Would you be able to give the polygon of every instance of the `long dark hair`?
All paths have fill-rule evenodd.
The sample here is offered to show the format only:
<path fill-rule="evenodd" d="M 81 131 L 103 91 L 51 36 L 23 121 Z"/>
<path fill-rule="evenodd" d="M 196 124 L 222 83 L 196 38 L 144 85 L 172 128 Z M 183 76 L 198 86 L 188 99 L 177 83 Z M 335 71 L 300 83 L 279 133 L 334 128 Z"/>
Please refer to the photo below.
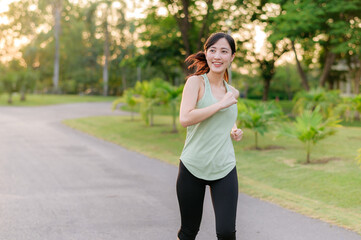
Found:
<path fill-rule="evenodd" d="M 235 53 L 236 49 L 235 42 L 233 38 L 229 35 L 225 33 L 221 32 L 217 32 L 219 33 L 214 33 L 209 37 L 204 45 L 204 51 L 200 51 L 197 53 L 190 55 L 185 61 L 185 63 L 190 64 L 187 69 L 191 69 L 196 68 L 196 71 L 192 74 L 187 75 L 187 80 L 190 76 L 197 75 L 201 75 L 209 72 L 210 69 L 207 63 L 205 52 L 220 39 L 225 38 L 231 47 L 232 55 Z M 229 77 L 228 74 L 228 70 L 227 68 L 224 75 L 224 79 L 228 82 Z"/>

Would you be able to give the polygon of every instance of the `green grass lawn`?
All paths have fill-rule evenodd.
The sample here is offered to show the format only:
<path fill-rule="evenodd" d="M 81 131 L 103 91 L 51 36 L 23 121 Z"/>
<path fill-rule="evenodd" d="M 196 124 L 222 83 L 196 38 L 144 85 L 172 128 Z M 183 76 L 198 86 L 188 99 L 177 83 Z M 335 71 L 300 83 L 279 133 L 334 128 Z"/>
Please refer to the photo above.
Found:
<path fill-rule="evenodd" d="M 315 146 L 311 154 L 312 164 L 307 165 L 303 163 L 306 157 L 305 151 L 302 144 L 295 139 L 283 138 L 275 138 L 276 133 L 269 133 L 259 139 L 259 143 L 263 151 L 253 150 L 254 138 L 253 133 L 246 129 L 244 131 L 244 140 L 240 142 L 234 142 L 236 153 L 240 190 L 245 193 L 277 204 L 300 213 L 338 225 L 357 232 L 361 235 L 361 170 L 355 160 L 357 149 L 361 148 L 361 128 L 353 127 L 344 127 L 339 129 L 337 134 L 326 139 Z M 64 121 L 68 126 L 152 157 L 177 165 L 185 139 L 186 130 L 179 126 L 180 133 L 176 134 L 171 134 L 171 118 L 167 116 L 155 116 L 155 127 L 147 127 L 138 117 L 132 122 L 129 117 L 112 117 L 106 116 L 77 119 Z"/>
<path fill-rule="evenodd" d="M 2 94 L 0 97 L 0 106 L 41 106 L 45 105 L 64 104 L 68 103 L 87 102 L 91 102 L 112 101 L 117 98 L 111 96 L 107 97 L 101 96 L 90 96 L 70 95 L 52 95 L 48 94 L 38 95 L 30 94 L 26 95 L 26 101 L 20 101 L 20 94 L 14 94 L 13 99 L 13 103 L 8 105 L 8 95 Z"/>

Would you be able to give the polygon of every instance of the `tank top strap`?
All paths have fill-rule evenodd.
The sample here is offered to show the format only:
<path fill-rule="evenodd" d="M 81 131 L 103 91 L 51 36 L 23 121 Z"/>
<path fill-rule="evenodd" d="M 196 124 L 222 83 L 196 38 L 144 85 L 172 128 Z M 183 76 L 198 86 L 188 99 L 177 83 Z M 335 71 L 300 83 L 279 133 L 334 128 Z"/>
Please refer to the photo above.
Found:
<path fill-rule="evenodd" d="M 231 91 L 231 90 L 228 83 L 226 82 L 228 81 L 223 80 L 224 82 L 224 84 L 226 88 L 227 92 Z"/>
<path fill-rule="evenodd" d="M 203 74 L 202 77 L 204 78 L 205 86 L 205 92 L 207 92 L 209 94 L 211 90 L 211 89 L 210 85 L 209 80 L 206 74 Z"/>

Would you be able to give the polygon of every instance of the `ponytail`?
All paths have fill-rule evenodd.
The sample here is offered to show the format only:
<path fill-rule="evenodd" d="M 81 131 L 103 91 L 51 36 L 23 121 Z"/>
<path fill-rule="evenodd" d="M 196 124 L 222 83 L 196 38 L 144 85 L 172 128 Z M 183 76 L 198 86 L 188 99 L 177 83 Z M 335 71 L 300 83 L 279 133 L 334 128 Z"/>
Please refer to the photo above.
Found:
<path fill-rule="evenodd" d="M 185 78 L 187 79 L 192 76 L 197 75 L 201 75 L 209 72 L 210 69 L 207 63 L 206 56 L 204 52 L 203 51 L 199 51 L 198 53 L 190 55 L 185 61 L 185 63 L 190 64 L 188 67 L 189 70 L 195 68 L 197 68 L 196 69 L 195 73 L 189 75 Z"/>
<path fill-rule="evenodd" d="M 192 76 L 197 75 L 202 75 L 209 72 L 210 70 L 209 66 L 208 66 L 205 53 L 203 51 L 199 51 L 198 53 L 190 55 L 185 61 L 185 63 L 190 64 L 188 67 L 189 70 L 196 68 L 196 70 L 193 74 L 189 74 L 186 78 L 187 79 Z M 229 80 L 228 68 L 227 68 L 224 74 L 224 78 L 227 83 Z"/>

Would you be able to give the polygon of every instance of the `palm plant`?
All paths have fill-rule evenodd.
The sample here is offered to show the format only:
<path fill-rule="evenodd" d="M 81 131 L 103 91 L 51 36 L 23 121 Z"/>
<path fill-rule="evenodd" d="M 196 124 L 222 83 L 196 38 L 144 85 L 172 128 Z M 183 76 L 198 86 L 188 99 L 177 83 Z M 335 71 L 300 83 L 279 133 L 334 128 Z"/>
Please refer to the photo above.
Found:
<path fill-rule="evenodd" d="M 333 117 L 323 121 L 323 117 L 320 112 L 320 108 L 318 105 L 314 111 L 304 111 L 301 115 L 297 117 L 295 122 L 293 124 L 286 126 L 280 130 L 280 134 L 288 137 L 296 138 L 305 144 L 307 154 L 306 161 L 307 164 L 311 162 L 310 159 L 311 148 L 315 145 L 321 140 L 336 133 L 335 127 L 339 127 L 338 122 L 339 124 L 340 120 Z"/>
<path fill-rule="evenodd" d="M 267 103 L 263 102 L 257 104 L 249 102 L 248 103 L 240 102 L 238 104 L 238 111 L 239 113 L 237 118 L 239 123 L 242 127 L 250 129 L 254 132 L 255 140 L 255 148 L 260 149 L 258 146 L 258 134 L 264 135 L 264 133 L 268 132 L 271 125 L 275 123 L 278 120 L 282 118 L 283 114 L 282 109 L 277 105 L 272 102 Z"/>
<path fill-rule="evenodd" d="M 154 107 L 159 101 L 159 89 L 156 84 L 154 79 L 153 81 L 149 81 L 137 82 L 135 86 L 135 93 L 140 95 L 141 96 L 140 103 L 141 101 L 140 109 L 141 115 L 146 124 L 152 126 L 154 125 Z"/>
<path fill-rule="evenodd" d="M 164 81 L 157 81 L 157 83 L 156 83 L 159 88 L 160 92 L 159 93 L 159 97 L 162 103 L 166 105 L 166 106 L 170 106 L 171 110 L 172 118 L 172 124 L 173 128 L 171 132 L 176 133 L 178 132 L 176 125 L 176 121 L 178 114 L 178 107 L 183 89 L 184 86 L 182 85 L 178 87 L 173 86 L 169 83 Z"/>
<path fill-rule="evenodd" d="M 129 106 L 131 113 L 131 120 L 134 120 L 134 114 L 136 105 L 140 102 L 138 98 L 136 97 L 133 89 L 129 89 L 125 91 L 123 95 L 124 96 L 124 100 L 126 105 Z M 123 102 L 123 98 L 119 98 L 115 100 L 114 99 L 112 106 L 112 110 L 115 110 L 119 104 Z"/>

